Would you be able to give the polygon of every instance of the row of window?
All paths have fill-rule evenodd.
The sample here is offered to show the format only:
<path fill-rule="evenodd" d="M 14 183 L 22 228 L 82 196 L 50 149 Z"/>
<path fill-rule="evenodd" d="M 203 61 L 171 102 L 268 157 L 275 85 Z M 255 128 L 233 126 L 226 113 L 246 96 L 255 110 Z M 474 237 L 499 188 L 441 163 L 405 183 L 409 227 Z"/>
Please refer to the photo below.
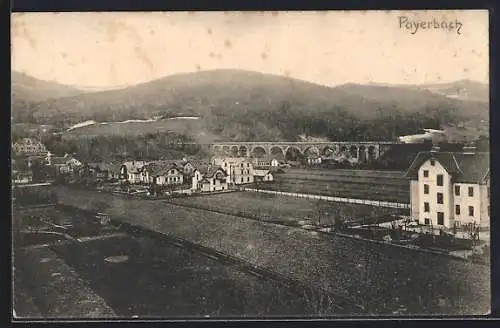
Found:
<path fill-rule="evenodd" d="M 470 197 L 474 197 L 474 188 L 470 186 L 468 188 L 468 196 Z M 456 185 L 454 188 L 454 192 L 456 196 L 459 196 L 460 194 L 460 189 L 461 189 L 459 185 Z M 424 184 L 424 194 L 429 194 L 430 188 L 428 184 Z"/>
<path fill-rule="evenodd" d="M 474 215 L 474 207 L 472 206 L 468 206 L 468 210 L 469 216 L 473 217 Z M 460 215 L 461 213 L 461 206 L 459 205 L 455 205 L 455 213 L 456 215 Z M 430 206 L 428 202 L 424 202 L 424 212 L 430 212 Z M 438 213 L 440 213 L 439 211 Z M 489 209 L 488 210 L 489 212 Z"/>
<path fill-rule="evenodd" d="M 240 174 L 250 174 L 250 170 L 246 170 L 242 169 L 238 172 L 240 172 Z M 232 174 L 235 174 L 235 170 L 234 171 L 233 169 Z"/>

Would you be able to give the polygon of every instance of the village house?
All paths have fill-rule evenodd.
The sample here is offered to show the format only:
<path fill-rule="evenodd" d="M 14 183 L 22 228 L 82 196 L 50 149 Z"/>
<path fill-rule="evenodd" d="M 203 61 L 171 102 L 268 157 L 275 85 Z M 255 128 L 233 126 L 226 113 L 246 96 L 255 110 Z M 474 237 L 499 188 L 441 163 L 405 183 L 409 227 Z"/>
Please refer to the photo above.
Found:
<path fill-rule="evenodd" d="M 252 158 L 251 161 L 253 166 L 255 167 L 260 166 L 260 167 L 267 166 L 271 166 L 271 162 L 265 159 L 259 158 Z"/>
<path fill-rule="evenodd" d="M 120 166 L 115 164 L 109 163 L 88 163 L 88 169 L 91 176 L 97 179 L 106 181 L 113 180 L 118 180 L 120 177 Z"/>
<path fill-rule="evenodd" d="M 70 174 L 82 166 L 82 163 L 78 160 L 67 154 L 62 157 L 58 156 L 54 156 L 49 152 L 45 159 L 47 167 L 53 168 L 56 174 Z"/>
<path fill-rule="evenodd" d="M 33 180 L 33 173 L 30 171 L 22 171 L 13 170 L 12 173 L 12 182 L 18 184 L 27 183 L 31 183 Z"/>
<path fill-rule="evenodd" d="M 36 140 L 29 138 L 25 138 L 13 144 L 12 149 L 13 153 L 17 155 L 34 154 L 41 154 L 43 155 L 47 153 L 47 150 L 45 146 L 40 142 Z"/>
<path fill-rule="evenodd" d="M 169 162 L 161 161 L 156 162 L 152 162 L 145 165 L 142 171 L 142 181 L 149 184 L 153 183 L 157 185 L 182 185 L 184 182 L 184 174 L 183 170 L 173 163 Z"/>
<path fill-rule="evenodd" d="M 271 169 L 263 168 L 254 168 L 254 181 L 257 182 L 270 182 L 274 181 L 274 179 L 273 175 L 270 170 Z"/>
<path fill-rule="evenodd" d="M 270 166 L 275 167 L 279 167 L 280 165 L 280 161 L 276 159 L 272 159 L 270 163 Z"/>
<path fill-rule="evenodd" d="M 216 167 L 218 166 L 222 168 L 228 175 L 228 183 L 236 185 L 254 183 L 253 165 L 249 159 L 243 158 L 218 158 L 216 157 L 212 159 L 212 165 Z"/>
<path fill-rule="evenodd" d="M 406 173 L 406 177 L 410 178 L 411 212 L 411 217 L 422 224 L 429 225 L 439 228 L 449 228 L 458 227 L 465 224 L 481 227 L 490 227 L 490 172 L 489 153 L 477 153 L 473 147 L 466 147 L 463 152 L 441 152 L 437 149 L 427 152 L 420 152 L 416 157 Z"/>
<path fill-rule="evenodd" d="M 319 155 L 315 154 L 311 154 L 307 156 L 306 161 L 308 165 L 318 165 L 322 163 L 322 159 Z"/>
<path fill-rule="evenodd" d="M 210 165 L 206 166 L 201 166 L 195 170 L 193 174 L 192 187 L 193 190 L 198 190 L 202 192 L 206 192 L 223 191 L 229 189 L 228 182 L 228 176 L 225 170 L 220 167 L 214 167 Z"/>
<path fill-rule="evenodd" d="M 143 161 L 129 161 L 122 164 L 120 170 L 120 179 L 127 181 L 132 184 L 135 184 L 140 183 L 143 181 L 142 174 L 142 170 L 146 163 Z"/>

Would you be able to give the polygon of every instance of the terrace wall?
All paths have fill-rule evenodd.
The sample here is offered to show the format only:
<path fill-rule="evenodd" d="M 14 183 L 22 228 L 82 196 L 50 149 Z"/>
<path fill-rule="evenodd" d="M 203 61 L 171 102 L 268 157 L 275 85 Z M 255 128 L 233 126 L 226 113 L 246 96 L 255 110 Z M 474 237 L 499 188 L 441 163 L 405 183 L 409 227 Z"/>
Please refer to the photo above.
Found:
<path fill-rule="evenodd" d="M 156 201 L 126 199 L 112 195 L 58 186 L 56 190 L 61 203 L 84 209 L 101 211 L 121 220 L 193 242 L 233 256 L 239 257 L 282 274 L 326 289 L 365 307 L 370 314 L 391 314 L 405 305 L 407 314 L 487 314 L 490 309 L 490 295 L 489 268 L 446 257 L 336 236 L 330 237 L 314 236 L 308 231 L 194 209 L 189 209 Z"/>

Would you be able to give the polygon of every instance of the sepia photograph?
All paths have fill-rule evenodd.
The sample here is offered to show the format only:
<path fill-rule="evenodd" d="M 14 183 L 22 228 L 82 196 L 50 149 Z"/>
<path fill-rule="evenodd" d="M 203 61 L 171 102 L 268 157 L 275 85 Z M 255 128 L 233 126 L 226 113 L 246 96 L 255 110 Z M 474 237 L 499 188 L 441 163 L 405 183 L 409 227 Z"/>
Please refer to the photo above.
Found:
<path fill-rule="evenodd" d="M 12 321 L 122 320 L 261 320 L 486 316 L 491 312 L 490 218 L 489 19 L 487 10 L 368 11 L 128 12 L 20 12 L 11 14 L 11 73 Z"/>

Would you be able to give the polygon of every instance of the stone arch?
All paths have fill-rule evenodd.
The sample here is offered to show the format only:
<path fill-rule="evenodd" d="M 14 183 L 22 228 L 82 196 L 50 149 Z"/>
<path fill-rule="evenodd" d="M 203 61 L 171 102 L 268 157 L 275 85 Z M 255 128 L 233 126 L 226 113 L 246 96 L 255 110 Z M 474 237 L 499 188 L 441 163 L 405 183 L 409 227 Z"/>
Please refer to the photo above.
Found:
<path fill-rule="evenodd" d="M 359 162 L 366 162 L 367 160 L 367 150 L 365 146 L 363 145 L 361 145 L 358 149 L 359 154 L 358 158 Z"/>
<path fill-rule="evenodd" d="M 256 146 L 251 149 L 251 157 L 258 158 L 263 158 L 267 156 L 267 153 L 264 147 L 260 146 Z"/>
<path fill-rule="evenodd" d="M 356 158 L 358 157 L 357 150 L 358 152 L 358 147 L 357 149 L 356 145 L 351 145 L 349 148 L 349 152 L 351 157 Z"/>
<path fill-rule="evenodd" d="M 215 155 L 222 155 L 223 150 L 222 147 L 223 146 L 217 145 L 213 147 L 213 151 Z"/>
<path fill-rule="evenodd" d="M 241 157 L 247 157 L 248 155 L 248 148 L 245 146 L 243 145 L 238 148 L 238 155 Z"/>
<path fill-rule="evenodd" d="M 376 159 L 376 149 L 374 145 L 372 145 L 368 147 L 367 154 L 367 161 L 370 161 Z"/>
<path fill-rule="evenodd" d="M 272 146 L 270 149 L 270 155 L 271 159 L 284 160 L 285 158 L 285 154 L 282 148 L 278 146 Z"/>
<path fill-rule="evenodd" d="M 286 148 L 285 153 L 285 160 L 288 161 L 298 161 L 302 160 L 304 156 L 300 149 L 294 146 L 290 146 Z"/>
<path fill-rule="evenodd" d="M 230 150 L 232 158 L 233 157 L 239 157 L 239 150 L 237 146 L 235 145 L 233 146 L 232 146 Z"/>

